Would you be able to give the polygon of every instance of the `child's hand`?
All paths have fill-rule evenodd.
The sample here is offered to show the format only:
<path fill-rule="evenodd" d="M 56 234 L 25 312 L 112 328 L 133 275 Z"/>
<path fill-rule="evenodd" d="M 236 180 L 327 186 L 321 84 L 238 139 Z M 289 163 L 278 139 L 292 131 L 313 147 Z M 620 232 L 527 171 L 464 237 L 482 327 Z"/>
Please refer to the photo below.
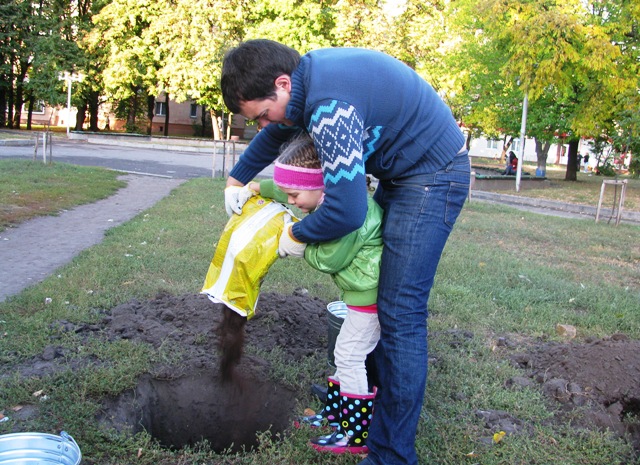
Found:
<path fill-rule="evenodd" d="M 307 244 L 297 241 L 293 236 L 291 229 L 294 223 L 289 220 L 287 223 L 287 218 L 285 218 L 285 225 L 279 241 L 278 253 L 281 258 L 284 258 L 288 256 L 299 257 L 304 257 L 304 254 Z"/>

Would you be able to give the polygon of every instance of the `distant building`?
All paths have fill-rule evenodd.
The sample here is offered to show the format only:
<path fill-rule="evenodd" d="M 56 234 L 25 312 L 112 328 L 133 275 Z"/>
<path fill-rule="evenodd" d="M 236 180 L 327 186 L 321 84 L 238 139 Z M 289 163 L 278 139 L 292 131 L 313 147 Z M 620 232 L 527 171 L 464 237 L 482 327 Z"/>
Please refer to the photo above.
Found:
<path fill-rule="evenodd" d="M 206 137 L 212 137 L 211 115 L 204 107 L 192 101 L 179 103 L 169 100 L 169 121 L 168 136 L 177 136 L 197 137 L 203 135 L 202 128 L 204 123 Z M 52 107 L 39 102 L 32 113 L 32 124 L 48 127 L 67 127 L 67 118 L 72 130 L 75 126 L 77 109 L 73 106 L 70 111 L 64 106 Z M 257 125 L 246 125 L 246 119 L 239 115 L 233 115 L 230 130 L 227 129 L 228 115 L 224 115 L 224 124 L 219 116 L 218 125 L 224 130 L 223 139 L 228 135 L 238 139 L 249 140 L 253 138 L 257 132 Z M 115 116 L 108 104 L 103 104 L 99 112 L 98 121 L 98 128 L 102 131 L 124 131 L 126 121 Z M 166 123 L 167 102 L 165 97 L 162 93 L 155 102 L 155 113 L 152 123 L 151 135 L 163 135 Z M 21 114 L 21 125 L 23 128 L 27 124 L 28 110 L 25 105 Z M 85 129 L 88 129 L 89 121 L 88 116 L 85 122 Z"/>

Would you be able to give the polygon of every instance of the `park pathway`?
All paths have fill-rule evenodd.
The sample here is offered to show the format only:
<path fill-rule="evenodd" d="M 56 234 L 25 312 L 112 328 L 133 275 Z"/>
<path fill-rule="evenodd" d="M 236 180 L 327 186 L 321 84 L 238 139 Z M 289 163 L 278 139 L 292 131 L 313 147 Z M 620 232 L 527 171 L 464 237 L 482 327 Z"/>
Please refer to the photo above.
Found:
<path fill-rule="evenodd" d="M 110 197 L 91 204 L 82 205 L 55 216 L 39 217 L 0 232 L 0 302 L 30 286 L 43 280 L 59 267 L 68 263 L 80 252 L 102 241 L 105 231 L 129 220 L 152 206 L 186 180 L 173 178 L 133 175 L 129 174 L 119 178 L 127 182 L 127 186 Z"/>

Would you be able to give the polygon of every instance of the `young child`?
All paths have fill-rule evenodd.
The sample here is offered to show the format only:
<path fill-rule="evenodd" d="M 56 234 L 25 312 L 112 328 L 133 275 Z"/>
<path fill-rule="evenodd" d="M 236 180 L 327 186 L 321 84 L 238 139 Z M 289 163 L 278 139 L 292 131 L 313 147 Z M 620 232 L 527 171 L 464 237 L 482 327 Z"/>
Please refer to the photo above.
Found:
<path fill-rule="evenodd" d="M 335 427 L 334 433 L 311 439 L 311 446 L 321 451 L 360 453 L 368 451 L 365 445 L 372 414 L 374 394 L 369 391 L 365 361 L 366 357 L 376 346 L 380 333 L 376 305 L 381 254 L 383 245 L 381 234 L 382 209 L 371 197 L 368 202 L 368 213 L 362 227 L 346 236 L 329 242 L 309 244 L 301 244 L 306 262 L 315 269 L 330 274 L 341 292 L 341 299 L 346 303 L 348 310 L 337 339 L 334 353 L 336 368 L 334 375 L 328 378 L 327 402 L 320 414 L 302 418 L 302 422 L 314 426 L 319 426 L 326 422 Z M 249 183 L 246 188 L 265 197 L 292 204 L 305 213 L 312 213 L 322 205 L 324 194 L 324 184 L 320 163 L 311 138 L 305 135 L 294 139 L 284 148 L 275 165 L 273 180 Z"/>

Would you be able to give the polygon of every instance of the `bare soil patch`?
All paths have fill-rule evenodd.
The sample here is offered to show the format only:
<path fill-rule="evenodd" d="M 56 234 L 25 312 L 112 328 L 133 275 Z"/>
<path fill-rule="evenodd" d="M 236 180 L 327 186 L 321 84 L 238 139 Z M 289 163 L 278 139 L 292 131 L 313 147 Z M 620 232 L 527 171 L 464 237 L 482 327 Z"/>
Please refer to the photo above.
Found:
<path fill-rule="evenodd" d="M 204 295 L 161 295 L 148 301 L 134 300 L 111 309 L 97 325 L 79 325 L 61 321 L 55 323 L 62 331 L 73 331 L 85 336 L 135 340 L 161 350 L 169 345 L 176 356 L 169 362 L 159 364 L 141 378 L 136 388 L 114 399 L 104 399 L 104 409 L 100 420 L 105 426 L 135 432 L 144 428 L 168 447 L 179 447 L 206 439 L 218 450 L 254 445 L 256 432 L 268 430 L 279 432 L 290 426 L 292 417 L 300 413 L 298 401 L 305 396 L 271 376 L 271 364 L 252 350 L 246 351 L 238 366 L 238 376 L 230 383 L 223 382 L 219 368 L 216 329 L 222 317 L 221 312 Z M 608 429 L 614 434 L 631 441 L 640 451 L 640 343 L 619 334 L 609 338 L 578 343 L 536 343 L 524 352 L 507 352 L 513 363 L 523 370 L 523 375 L 506 381 L 504 389 L 539 388 L 549 400 L 549 408 L 555 412 L 552 422 L 587 429 Z M 327 319 L 326 302 L 308 296 L 303 290 L 292 295 L 265 293 L 261 295 L 255 317 L 246 324 L 246 346 L 280 352 L 284 363 L 296 363 L 312 356 L 318 365 L 317 378 L 300 380 L 303 384 L 317 382 L 326 375 Z M 62 348 L 51 345 L 38 357 L 8 371 L 26 376 L 43 376 L 70 365 Z M 527 434 L 529 428 L 506 411 L 478 411 L 479 415 L 493 432 L 504 430 L 509 434 Z M 77 366 L 91 361 L 75 360 Z M 505 347 L 510 348 L 509 340 L 502 340 Z"/>
<path fill-rule="evenodd" d="M 527 352 L 514 355 L 510 358 L 515 365 L 525 370 L 525 378 L 513 378 L 506 383 L 510 387 L 527 386 L 530 382 L 539 387 L 550 402 L 550 406 L 556 413 L 555 423 L 566 422 L 572 426 L 581 429 L 609 430 L 616 436 L 627 438 L 633 444 L 636 451 L 640 451 L 640 341 L 631 340 L 622 334 L 615 334 L 608 338 L 587 340 L 583 343 L 545 343 L 534 346 Z"/>

